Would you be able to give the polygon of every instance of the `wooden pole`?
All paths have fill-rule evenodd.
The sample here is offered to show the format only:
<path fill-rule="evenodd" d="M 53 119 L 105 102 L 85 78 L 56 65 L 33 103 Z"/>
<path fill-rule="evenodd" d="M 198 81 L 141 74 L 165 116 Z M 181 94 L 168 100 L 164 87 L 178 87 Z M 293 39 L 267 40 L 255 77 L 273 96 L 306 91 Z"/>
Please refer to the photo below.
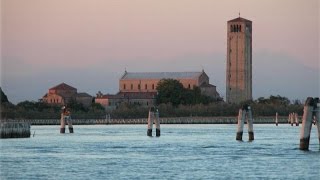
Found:
<path fill-rule="evenodd" d="M 276 112 L 276 118 L 275 121 L 277 127 L 278 125 L 278 112 Z"/>
<path fill-rule="evenodd" d="M 155 113 L 155 118 L 156 132 L 156 136 L 159 137 L 160 137 L 160 124 L 159 113 L 158 108 Z"/>
<path fill-rule="evenodd" d="M 300 150 L 308 150 L 309 148 L 310 135 L 312 124 L 312 118 L 314 106 L 314 102 L 313 98 L 309 97 L 308 97 L 305 103 L 303 112 L 302 123 L 302 127 L 300 133 Z"/>
<path fill-rule="evenodd" d="M 249 141 L 253 141 L 254 139 L 253 125 L 253 121 L 251 108 L 252 107 L 248 106 L 248 111 L 247 109 L 248 113 L 248 119 L 247 124 L 248 122 L 248 127 Z"/>
<path fill-rule="evenodd" d="M 69 129 L 69 133 L 74 133 L 74 129 L 73 128 L 71 116 L 69 116 L 71 115 L 67 116 L 68 127 Z"/>
<path fill-rule="evenodd" d="M 148 125 L 147 136 L 152 136 L 152 132 L 153 124 L 154 115 L 153 108 L 150 108 L 148 118 Z"/>
<path fill-rule="evenodd" d="M 293 114 L 295 115 L 295 120 L 296 126 L 299 126 L 299 121 L 298 114 L 297 113 Z"/>
<path fill-rule="evenodd" d="M 318 132 L 319 146 L 319 150 L 320 148 L 320 102 L 319 98 L 315 98 L 316 103 L 315 114 L 315 121 L 317 125 Z"/>
<path fill-rule="evenodd" d="M 242 141 L 243 130 L 245 115 L 246 115 L 245 110 L 240 109 L 239 111 L 238 118 L 237 132 L 236 136 L 236 140 L 238 140 Z"/>
<path fill-rule="evenodd" d="M 291 113 L 289 113 L 288 120 L 288 124 L 290 124 L 291 120 Z"/>
<path fill-rule="evenodd" d="M 65 133 L 65 123 L 66 125 L 65 120 L 64 115 L 65 114 L 61 113 L 60 126 L 60 133 Z"/>
<path fill-rule="evenodd" d="M 291 126 L 293 126 L 294 122 L 294 113 L 291 113 L 290 116 Z"/>

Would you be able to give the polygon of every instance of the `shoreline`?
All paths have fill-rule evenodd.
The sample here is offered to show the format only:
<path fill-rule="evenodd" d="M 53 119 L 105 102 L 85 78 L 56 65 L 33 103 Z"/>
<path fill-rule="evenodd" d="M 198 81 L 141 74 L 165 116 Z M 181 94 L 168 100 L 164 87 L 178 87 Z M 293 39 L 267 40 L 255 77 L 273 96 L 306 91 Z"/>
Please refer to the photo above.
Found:
<path fill-rule="evenodd" d="M 161 124 L 237 124 L 237 117 L 169 117 L 167 118 L 159 118 Z M 72 121 L 73 125 L 96 125 L 103 124 L 107 125 L 122 124 L 147 124 L 147 118 L 136 118 L 138 119 L 131 118 L 126 119 L 73 119 Z M 2 118 L 1 122 L 26 122 L 32 125 L 60 125 L 60 119 L 35 119 L 13 120 L 3 120 Z M 253 118 L 253 124 L 275 124 L 275 116 L 260 116 Z M 278 116 L 278 124 L 288 124 L 288 116 Z M 301 123 L 302 119 L 299 116 L 299 122 Z"/>

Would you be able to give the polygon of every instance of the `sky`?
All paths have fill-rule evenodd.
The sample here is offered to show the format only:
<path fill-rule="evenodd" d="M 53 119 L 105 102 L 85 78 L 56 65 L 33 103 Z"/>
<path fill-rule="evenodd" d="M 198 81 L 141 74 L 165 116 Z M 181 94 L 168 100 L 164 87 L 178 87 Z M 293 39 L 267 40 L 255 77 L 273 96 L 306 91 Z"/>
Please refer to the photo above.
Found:
<path fill-rule="evenodd" d="M 293 100 L 297 99 L 302 100 L 309 96 L 320 96 L 320 62 L 319 37 L 320 23 L 319 14 L 320 4 L 319 0 L 195 0 L 153 0 L 8 0 L 0 0 L 1 12 L 1 47 L 1 87 L 11 102 L 16 103 L 27 100 L 32 101 L 37 101 L 52 87 L 64 82 L 78 89 L 78 92 L 86 92 L 94 96 L 99 91 L 105 94 L 117 93 L 119 89 L 118 81 L 125 69 L 129 72 L 166 72 L 201 71 L 203 68 L 210 78 L 210 83 L 216 85 L 219 93 L 225 98 L 225 84 L 227 41 L 227 21 L 238 17 L 240 11 L 240 16 L 253 21 L 253 98 L 281 95 Z"/>

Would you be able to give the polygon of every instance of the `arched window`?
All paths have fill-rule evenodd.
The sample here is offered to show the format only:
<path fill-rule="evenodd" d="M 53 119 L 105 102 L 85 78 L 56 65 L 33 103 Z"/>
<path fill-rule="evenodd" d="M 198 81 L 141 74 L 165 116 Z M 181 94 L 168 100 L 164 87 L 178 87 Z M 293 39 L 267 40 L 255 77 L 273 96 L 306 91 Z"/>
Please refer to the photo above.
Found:
<path fill-rule="evenodd" d="M 124 84 L 123 87 L 124 91 L 126 88 L 126 84 Z"/>
<path fill-rule="evenodd" d="M 239 27 L 239 32 L 241 32 L 241 24 Z"/>
<path fill-rule="evenodd" d="M 189 83 L 188 85 L 188 89 L 191 89 L 191 85 Z"/>
<path fill-rule="evenodd" d="M 131 90 L 133 90 L 133 84 L 131 84 Z"/>
<path fill-rule="evenodd" d="M 140 88 L 140 84 L 138 84 L 138 88 L 140 91 L 141 86 Z"/>
<path fill-rule="evenodd" d="M 234 26 L 230 25 L 230 31 L 233 32 L 233 27 Z"/>
<path fill-rule="evenodd" d="M 147 84 L 145 84 L 145 89 L 147 89 Z"/>

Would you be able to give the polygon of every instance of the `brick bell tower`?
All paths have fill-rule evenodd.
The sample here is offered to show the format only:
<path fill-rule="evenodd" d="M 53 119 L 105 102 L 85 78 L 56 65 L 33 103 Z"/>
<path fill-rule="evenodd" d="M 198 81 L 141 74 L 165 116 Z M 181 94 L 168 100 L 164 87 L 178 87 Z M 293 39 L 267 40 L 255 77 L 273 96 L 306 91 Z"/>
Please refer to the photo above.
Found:
<path fill-rule="evenodd" d="M 239 17 L 231 20 L 227 22 L 227 53 L 226 76 L 226 101 L 229 103 L 239 103 L 243 101 L 250 100 L 252 99 L 252 21 L 242 18 L 241 18 L 239 13 Z"/>

